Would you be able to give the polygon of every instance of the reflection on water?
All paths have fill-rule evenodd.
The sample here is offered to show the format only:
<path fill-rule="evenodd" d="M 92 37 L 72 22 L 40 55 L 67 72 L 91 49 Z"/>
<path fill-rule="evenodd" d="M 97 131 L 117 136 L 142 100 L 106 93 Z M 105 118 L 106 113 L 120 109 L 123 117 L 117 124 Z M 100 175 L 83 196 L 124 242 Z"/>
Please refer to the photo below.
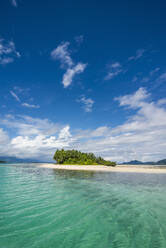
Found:
<path fill-rule="evenodd" d="M 110 172 L 85 171 L 67 170 L 59 170 L 54 169 L 53 171 L 55 176 L 55 179 L 69 179 L 73 178 L 78 179 L 89 179 L 93 181 L 103 181 L 106 183 L 115 184 L 120 183 L 118 184 L 143 185 L 155 186 L 158 185 L 166 185 L 166 174 L 160 174 L 156 173 L 151 174 L 147 173 L 130 173 Z"/>
<path fill-rule="evenodd" d="M 59 169 L 59 170 L 54 169 L 53 172 L 54 170 L 55 178 L 59 177 L 58 178 L 68 179 L 72 178 L 83 179 L 91 179 L 95 177 L 96 179 L 96 173 L 92 171 L 84 171 L 68 170 L 63 170 Z"/>

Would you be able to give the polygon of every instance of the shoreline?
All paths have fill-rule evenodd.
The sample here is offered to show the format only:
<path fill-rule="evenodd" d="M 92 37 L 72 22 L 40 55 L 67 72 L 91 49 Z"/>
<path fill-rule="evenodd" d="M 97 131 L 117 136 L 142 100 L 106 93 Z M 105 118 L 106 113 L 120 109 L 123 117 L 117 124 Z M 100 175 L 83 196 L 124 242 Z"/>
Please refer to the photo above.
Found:
<path fill-rule="evenodd" d="M 99 165 L 68 165 L 50 164 L 41 164 L 36 166 L 43 168 L 55 169 L 62 170 L 72 170 L 83 171 L 87 171 L 106 172 L 115 172 L 134 173 L 157 173 L 161 174 L 166 173 L 166 168 L 154 168 L 154 166 L 151 166 L 149 165 L 145 167 L 146 166 L 136 165 L 138 166 L 132 165 L 118 165 L 115 167 L 111 167 Z"/>

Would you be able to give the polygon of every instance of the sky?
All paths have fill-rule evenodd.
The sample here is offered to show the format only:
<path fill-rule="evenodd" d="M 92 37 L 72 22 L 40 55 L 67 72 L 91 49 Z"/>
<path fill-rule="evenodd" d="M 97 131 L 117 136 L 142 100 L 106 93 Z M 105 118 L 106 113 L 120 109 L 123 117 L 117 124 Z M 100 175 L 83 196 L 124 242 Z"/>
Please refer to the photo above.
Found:
<path fill-rule="evenodd" d="M 0 156 L 15 156 L 21 158 L 32 158 L 47 161 L 51 161 L 56 149 L 75 149 L 85 152 L 91 152 L 106 159 L 119 162 L 134 160 L 149 161 L 155 161 L 166 158 L 166 34 L 165 30 L 166 22 L 166 2 L 161 0 L 155 1 L 125 1 L 121 0 L 113 1 L 106 0 L 100 1 L 60 0 L 35 1 L 29 0 L 0 0 Z"/>

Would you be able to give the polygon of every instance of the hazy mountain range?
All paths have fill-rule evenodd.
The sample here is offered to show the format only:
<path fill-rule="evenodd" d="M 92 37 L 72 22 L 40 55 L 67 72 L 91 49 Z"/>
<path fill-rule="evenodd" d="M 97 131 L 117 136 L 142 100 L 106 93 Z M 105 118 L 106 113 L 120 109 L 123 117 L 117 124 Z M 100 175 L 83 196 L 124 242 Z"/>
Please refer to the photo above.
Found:
<path fill-rule="evenodd" d="M 160 160 L 156 162 L 151 161 L 149 162 L 144 162 L 136 160 L 131 161 L 122 163 L 120 164 L 125 164 L 136 165 L 140 165 L 138 164 L 143 165 L 166 165 L 166 159 L 162 159 L 164 160 Z"/>
<path fill-rule="evenodd" d="M 35 159 L 23 159 L 15 157 L 9 156 L 0 156 L 0 164 L 1 162 L 12 163 L 43 163 L 48 161 L 42 161 Z M 166 159 L 162 159 L 164 160 L 160 160 L 156 162 L 151 161 L 149 162 L 144 162 L 136 160 L 128 161 L 130 162 L 124 162 L 120 164 L 126 165 L 124 164 L 135 165 L 140 165 L 138 164 L 143 165 L 166 165 Z"/>
<path fill-rule="evenodd" d="M 5 156 L 0 156 L 0 162 L 13 163 L 39 163 L 44 161 L 40 161 L 35 159 L 23 159 L 15 157 Z"/>

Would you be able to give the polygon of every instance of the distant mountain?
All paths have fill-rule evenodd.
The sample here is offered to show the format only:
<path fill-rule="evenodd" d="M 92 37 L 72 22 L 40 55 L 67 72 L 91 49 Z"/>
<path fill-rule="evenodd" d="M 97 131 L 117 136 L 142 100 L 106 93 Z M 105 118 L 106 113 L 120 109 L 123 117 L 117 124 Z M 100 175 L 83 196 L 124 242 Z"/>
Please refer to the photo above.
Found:
<path fill-rule="evenodd" d="M 40 161 L 33 159 L 23 159 L 15 157 L 5 156 L 0 156 L 0 160 L 2 164 L 2 162 L 11 163 L 39 163 L 44 161 Z"/>
<path fill-rule="evenodd" d="M 156 163 L 159 165 L 166 165 L 166 159 L 162 159 L 164 160 L 160 160 Z"/>
<path fill-rule="evenodd" d="M 129 164 L 134 165 L 143 164 L 143 162 L 136 160 L 132 160 L 134 161 L 125 162 L 121 164 Z"/>
<path fill-rule="evenodd" d="M 153 161 L 149 162 L 144 162 L 136 160 L 131 161 L 122 163 L 124 165 L 166 165 L 166 159 L 162 159 L 164 160 L 160 160 L 156 162 L 151 162 Z"/>

